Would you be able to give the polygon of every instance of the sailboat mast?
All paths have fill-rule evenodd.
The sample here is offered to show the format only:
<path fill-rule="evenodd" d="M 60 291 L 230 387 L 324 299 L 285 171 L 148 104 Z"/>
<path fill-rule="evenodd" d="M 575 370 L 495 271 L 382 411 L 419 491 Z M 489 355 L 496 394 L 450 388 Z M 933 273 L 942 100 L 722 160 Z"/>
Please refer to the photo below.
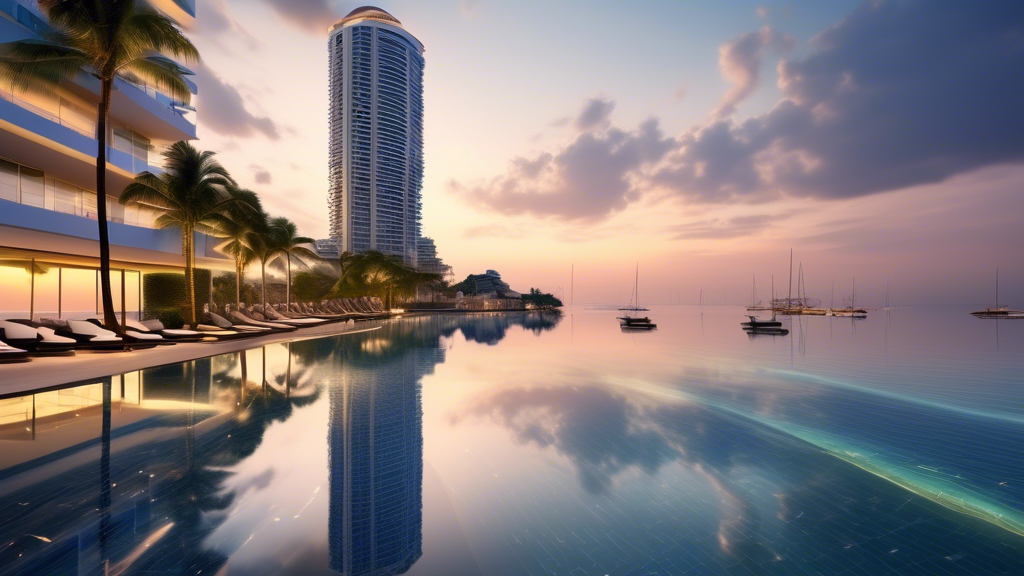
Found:
<path fill-rule="evenodd" d="M 570 305 L 574 304 L 573 303 L 574 297 L 574 264 L 572 264 L 571 267 L 571 278 L 570 301 Z"/>
<path fill-rule="evenodd" d="M 791 247 L 791 254 L 789 272 L 789 286 L 786 306 L 787 308 L 791 307 L 792 286 L 793 251 Z"/>
<path fill-rule="evenodd" d="M 802 263 L 799 264 L 798 279 L 798 299 L 803 306 L 803 299 L 805 295 L 803 287 L 803 276 Z"/>
<path fill-rule="evenodd" d="M 999 298 L 998 294 L 999 284 L 999 270 L 997 266 L 996 271 L 996 276 L 995 295 L 996 299 L 995 300 L 995 306 L 997 310 L 999 307 Z"/>
<path fill-rule="evenodd" d="M 636 303 L 636 308 L 639 309 L 640 307 L 639 301 L 638 278 L 638 261 L 636 265 L 635 280 Z"/>

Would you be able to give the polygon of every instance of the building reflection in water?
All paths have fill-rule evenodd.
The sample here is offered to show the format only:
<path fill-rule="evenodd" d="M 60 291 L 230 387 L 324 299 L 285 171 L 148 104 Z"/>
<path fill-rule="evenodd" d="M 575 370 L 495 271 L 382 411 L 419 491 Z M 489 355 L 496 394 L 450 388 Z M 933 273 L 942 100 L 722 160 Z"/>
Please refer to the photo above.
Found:
<path fill-rule="evenodd" d="M 420 379 L 444 359 L 444 351 L 437 346 L 439 334 L 433 321 L 413 321 L 387 327 L 378 334 L 367 334 L 360 343 L 358 354 L 351 354 L 334 368 L 331 375 L 329 451 L 330 473 L 329 542 L 331 569 L 346 575 L 403 574 L 422 556 L 422 497 L 423 453 Z M 431 339 L 426 347 L 422 339 Z"/>
<path fill-rule="evenodd" d="M 460 330 L 467 340 L 495 345 L 512 325 L 536 332 L 553 328 L 559 322 L 560 314 L 528 313 L 524 314 L 440 315 L 409 318 L 364 336 L 358 345 L 339 349 L 338 362 L 331 367 L 329 452 L 330 476 L 329 542 L 331 569 L 349 576 L 403 574 L 422 556 L 422 501 L 423 449 L 421 379 L 446 359 L 440 340 Z"/>
<path fill-rule="evenodd" d="M 512 325 L 537 332 L 555 327 L 557 314 L 410 317 L 364 334 L 280 344 L 69 385 L 61 389 L 0 399 L 0 574 L 216 573 L 227 569 L 231 552 L 211 548 L 206 541 L 223 523 L 239 496 L 226 488 L 234 466 L 254 455 L 270 425 L 290 419 L 296 409 L 329 401 L 330 498 L 327 566 L 345 574 L 398 574 L 408 571 L 422 554 L 422 505 L 423 449 L 420 380 L 445 359 L 444 340 L 460 330 L 468 340 L 490 344 L 503 338 Z"/>
<path fill-rule="evenodd" d="M 221 491 L 227 467 L 249 456 L 261 442 L 263 432 L 272 422 L 287 419 L 294 408 L 315 402 L 322 389 L 311 382 L 309 362 L 293 357 L 290 344 L 278 344 L 243 352 L 138 371 L 39 393 L 0 398 L 0 542 L 0 574 L 97 574 L 158 572 L 163 573 L 216 573 L 228 559 L 204 549 L 202 542 L 217 526 L 211 515 L 228 507 L 235 496 Z"/>

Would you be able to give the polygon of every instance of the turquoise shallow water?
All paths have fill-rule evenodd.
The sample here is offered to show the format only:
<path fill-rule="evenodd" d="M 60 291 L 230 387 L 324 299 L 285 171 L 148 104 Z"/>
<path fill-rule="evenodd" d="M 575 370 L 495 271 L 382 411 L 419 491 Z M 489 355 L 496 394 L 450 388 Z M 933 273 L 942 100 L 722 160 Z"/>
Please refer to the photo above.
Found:
<path fill-rule="evenodd" d="M 1024 574 L 1024 322 L 977 320 L 957 308 L 913 308 L 873 312 L 866 321 L 809 317 L 787 319 L 788 337 L 749 337 L 740 330 L 741 307 L 662 307 L 650 312 L 660 329 L 652 333 L 622 333 L 611 311 L 574 307 L 562 315 L 536 314 L 412 317 L 388 322 L 363 333 L 289 343 L 81 383 L 37 394 L 0 399 L 0 574 L 421 574 L 425 575 L 614 574 Z"/>

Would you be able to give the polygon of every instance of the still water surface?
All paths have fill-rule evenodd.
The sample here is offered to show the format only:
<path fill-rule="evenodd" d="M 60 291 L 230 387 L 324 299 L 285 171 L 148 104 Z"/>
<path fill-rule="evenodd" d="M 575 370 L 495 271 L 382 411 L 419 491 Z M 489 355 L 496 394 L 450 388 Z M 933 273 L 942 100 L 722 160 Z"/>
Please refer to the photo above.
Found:
<path fill-rule="evenodd" d="M 413 317 L 387 322 L 373 331 L 276 345 L 0 400 L 0 574 L 417 574 L 421 575 L 1024 574 L 1024 322 L 977 320 L 957 308 L 915 308 L 873 312 L 866 321 L 817 317 L 787 319 L 789 336 L 750 338 L 739 329 L 743 308 L 664 307 L 652 310 L 656 333 L 622 333 L 612 311 L 574 307 L 563 315 L 537 314 Z"/>

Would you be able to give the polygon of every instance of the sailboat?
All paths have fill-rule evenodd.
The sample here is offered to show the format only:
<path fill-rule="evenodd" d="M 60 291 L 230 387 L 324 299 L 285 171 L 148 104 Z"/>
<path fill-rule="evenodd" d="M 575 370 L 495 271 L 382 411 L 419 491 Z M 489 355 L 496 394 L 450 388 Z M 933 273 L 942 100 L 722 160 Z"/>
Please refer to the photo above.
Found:
<path fill-rule="evenodd" d="M 621 322 L 621 328 L 624 330 L 650 330 L 656 328 L 656 324 L 653 324 L 648 317 L 638 317 L 626 315 L 618 318 Z M 634 289 L 634 297 L 631 301 L 631 306 L 619 310 L 638 311 L 647 311 L 648 309 L 639 306 L 638 277 L 638 266 L 637 264 Z"/>
<path fill-rule="evenodd" d="M 889 312 L 896 309 L 895 307 L 891 306 L 890 302 L 889 287 L 889 278 L 887 278 L 886 285 L 886 294 L 884 311 Z"/>
<path fill-rule="evenodd" d="M 648 311 L 648 308 L 643 308 L 639 306 L 638 289 L 638 265 L 637 263 L 635 282 L 633 289 L 633 293 L 634 297 L 631 299 L 630 304 L 626 307 L 619 308 L 619 310 L 624 311 Z"/>
<path fill-rule="evenodd" d="M 748 311 L 763 311 L 773 309 L 769 306 L 763 306 L 761 301 L 757 300 L 756 277 L 752 277 L 752 291 L 751 304 L 747 308 Z"/>
<path fill-rule="evenodd" d="M 863 319 L 867 317 L 867 312 L 865 309 L 856 307 L 856 289 L 855 278 L 853 284 L 852 294 L 849 305 L 845 308 L 841 309 L 832 309 L 830 315 L 838 317 L 849 317 L 859 319 Z"/>
<path fill-rule="evenodd" d="M 995 306 L 981 310 L 971 312 L 975 317 L 982 318 L 1007 319 L 1024 319 L 1024 311 L 1012 310 L 1007 306 L 999 304 L 999 274 L 996 268 L 995 291 Z"/>

